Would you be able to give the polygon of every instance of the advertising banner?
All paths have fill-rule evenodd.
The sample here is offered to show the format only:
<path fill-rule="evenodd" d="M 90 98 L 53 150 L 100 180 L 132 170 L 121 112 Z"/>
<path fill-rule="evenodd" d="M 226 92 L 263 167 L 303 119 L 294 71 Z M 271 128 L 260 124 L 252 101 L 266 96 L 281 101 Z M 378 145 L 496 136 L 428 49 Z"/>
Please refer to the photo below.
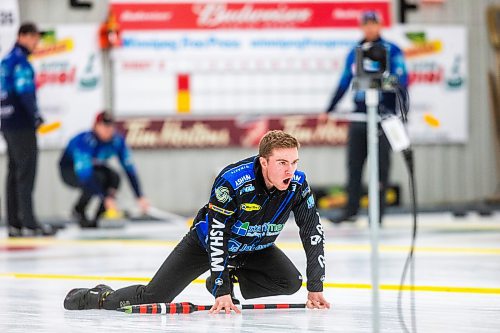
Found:
<path fill-rule="evenodd" d="M 20 23 L 18 3 L 17 0 L 2 0 L 0 3 L 0 58 L 2 58 L 12 47 L 16 39 L 17 31 L 19 27 Z"/>
<path fill-rule="evenodd" d="M 81 131 L 89 129 L 92 125 L 95 114 L 104 108 L 102 73 L 102 62 L 97 40 L 98 36 L 98 25 L 61 25 L 53 28 L 45 28 L 46 33 L 35 51 L 31 56 L 30 60 L 35 70 L 36 78 L 38 105 L 46 125 L 55 125 L 46 132 L 39 135 L 39 143 L 42 148 L 62 148 L 72 136 Z"/>
<path fill-rule="evenodd" d="M 133 148 L 197 148 L 253 147 L 257 146 L 262 136 L 271 129 L 281 129 L 295 136 L 300 142 L 302 146 L 321 145 L 344 145 L 347 141 L 348 124 L 344 121 L 320 121 L 316 116 L 305 116 L 290 115 L 286 116 L 254 117 L 224 117 L 220 118 L 178 117 L 170 119 L 159 119 L 131 118 L 118 121 L 118 130 L 125 134 L 126 141 Z"/>
<path fill-rule="evenodd" d="M 337 86 L 347 53 L 361 38 L 358 18 L 363 9 L 377 10 L 387 26 L 390 22 L 384 19 L 390 17 L 390 1 L 325 2 L 273 2 L 259 1 L 250 5 L 242 2 L 218 2 L 210 6 L 200 2 L 178 3 L 163 1 L 141 7 L 130 1 L 115 1 L 111 5 L 113 10 L 111 14 L 120 45 L 112 51 L 114 80 L 113 89 L 114 110 L 119 117 L 139 117 L 166 118 L 186 114 L 201 117 L 248 115 L 317 114 L 325 111 Z M 412 143 L 465 143 L 467 139 L 467 76 L 466 29 L 460 26 L 390 26 L 383 30 L 383 36 L 401 47 L 405 53 L 410 81 L 410 109 L 408 129 Z M 289 10 L 309 12 L 310 20 L 288 26 L 281 24 L 285 19 L 280 16 Z M 352 91 L 348 91 L 338 107 L 339 111 L 353 111 Z M 317 8 L 328 8 L 328 20 L 316 13 L 325 13 Z M 343 18 L 343 25 L 331 17 Z M 159 16 L 170 19 L 160 21 Z M 182 24 L 179 17 L 186 17 Z M 219 22 L 211 25 L 206 22 Z"/>
<path fill-rule="evenodd" d="M 111 4 L 111 10 L 121 30 L 167 30 L 248 29 L 274 29 L 341 28 L 357 26 L 362 12 L 368 10 L 378 11 L 386 26 L 390 26 L 390 0 L 342 1 L 258 1 L 254 2 L 242 1 L 223 1 L 203 2 L 159 1 L 141 2 L 113 0 Z"/>
<path fill-rule="evenodd" d="M 404 26 L 388 31 L 387 35 L 404 50 L 409 73 L 410 93 L 409 131 L 410 137 L 414 143 L 466 143 L 468 139 L 468 112 L 467 37 L 466 28 L 459 26 Z M 429 115 L 435 120 L 429 124 Z"/>

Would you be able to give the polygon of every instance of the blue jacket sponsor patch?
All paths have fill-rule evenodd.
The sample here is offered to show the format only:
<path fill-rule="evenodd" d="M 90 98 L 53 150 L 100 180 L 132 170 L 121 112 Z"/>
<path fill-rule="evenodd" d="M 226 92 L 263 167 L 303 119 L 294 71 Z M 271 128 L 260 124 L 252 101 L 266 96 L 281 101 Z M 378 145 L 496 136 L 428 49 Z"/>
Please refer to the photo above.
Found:
<path fill-rule="evenodd" d="M 253 168 L 253 160 L 252 162 L 238 166 L 225 172 L 222 176 L 225 179 L 230 183 L 233 189 L 237 189 L 246 183 L 255 179 L 255 174 Z"/>
<path fill-rule="evenodd" d="M 304 182 L 306 177 L 304 172 L 297 170 L 296 170 L 292 179 L 292 183 L 297 183 L 298 185 L 302 185 Z"/>

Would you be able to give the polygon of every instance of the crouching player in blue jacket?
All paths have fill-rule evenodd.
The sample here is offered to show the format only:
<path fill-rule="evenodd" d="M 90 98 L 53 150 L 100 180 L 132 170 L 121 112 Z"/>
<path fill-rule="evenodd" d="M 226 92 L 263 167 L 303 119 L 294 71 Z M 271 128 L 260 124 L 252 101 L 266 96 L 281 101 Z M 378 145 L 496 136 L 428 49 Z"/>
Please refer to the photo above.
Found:
<path fill-rule="evenodd" d="M 80 188 L 82 192 L 79 199 L 73 208 L 73 215 L 83 229 L 97 227 L 97 223 L 101 215 L 107 210 L 116 210 L 115 195 L 120 182 L 119 175 L 105 163 L 113 156 L 118 156 L 121 165 L 125 171 L 136 196 L 138 204 L 143 213 L 147 212 L 149 205 L 147 200 L 143 195 L 135 168 L 128 148 L 123 137 L 115 132 L 114 120 L 111 114 L 107 112 L 101 112 L 96 117 L 92 131 L 84 131 L 71 139 L 64 151 L 59 162 L 61 176 L 64 182 L 71 187 Z M 97 211 L 91 219 L 87 218 L 85 210 L 89 202 L 93 196 L 98 196 L 101 201 Z"/>
<path fill-rule="evenodd" d="M 240 313 L 233 292 L 233 282 L 238 280 L 242 296 L 246 299 L 280 295 L 290 295 L 298 291 L 302 285 L 302 276 L 292 262 L 274 243 L 293 211 L 307 259 L 306 269 L 308 294 L 307 303 L 308 308 L 330 308 L 329 304 L 323 296 L 323 283 L 325 275 L 324 235 L 313 197 L 304 173 L 297 170 L 299 142 L 293 137 L 281 131 L 270 131 L 261 139 L 258 156 L 254 156 L 230 165 L 223 169 L 215 180 L 208 203 L 200 209 L 190 230 L 169 255 L 149 284 L 129 286 L 115 291 L 106 285 L 99 285 L 91 289 L 81 288 L 70 290 L 64 301 L 64 307 L 69 310 L 98 309 L 115 309 L 127 305 L 163 302 L 169 303 L 196 278 L 208 270 L 212 273 L 206 281 L 206 288 L 216 298 L 210 312 L 214 313 L 234 311 Z"/>

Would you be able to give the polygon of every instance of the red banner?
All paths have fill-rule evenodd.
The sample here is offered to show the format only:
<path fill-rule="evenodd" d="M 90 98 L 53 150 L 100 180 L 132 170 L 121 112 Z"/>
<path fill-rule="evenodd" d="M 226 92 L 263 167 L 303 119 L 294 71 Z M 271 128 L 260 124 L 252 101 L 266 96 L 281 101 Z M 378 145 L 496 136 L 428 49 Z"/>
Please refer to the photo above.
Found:
<path fill-rule="evenodd" d="M 127 142 L 132 148 L 200 148 L 249 147 L 257 146 L 262 136 L 270 130 L 277 129 L 283 130 L 295 136 L 303 146 L 326 145 L 345 145 L 347 141 L 347 133 L 348 127 L 346 122 L 333 120 L 323 121 L 314 116 L 294 116 L 267 117 L 248 119 L 240 119 L 232 117 L 222 118 L 178 118 L 174 117 L 163 119 L 124 119 L 117 122 L 118 130 L 124 134 Z"/>
<path fill-rule="evenodd" d="M 132 3 L 116 1 L 111 4 L 112 13 L 121 31 L 128 30 L 182 30 L 237 29 L 272 29 L 295 28 L 343 28 L 359 26 L 359 19 L 363 11 L 370 10 L 378 12 L 385 26 L 391 26 L 391 9 L 389 0 L 367 0 L 351 2 L 342 1 L 318 2 L 247 2 L 174 3 Z"/>

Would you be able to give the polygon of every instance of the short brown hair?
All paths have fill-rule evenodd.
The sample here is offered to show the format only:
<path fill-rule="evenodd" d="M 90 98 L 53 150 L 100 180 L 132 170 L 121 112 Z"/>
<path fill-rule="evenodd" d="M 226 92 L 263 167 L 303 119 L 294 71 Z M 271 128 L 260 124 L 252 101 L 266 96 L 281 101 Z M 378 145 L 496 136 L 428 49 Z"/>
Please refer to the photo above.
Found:
<path fill-rule="evenodd" d="M 280 130 L 273 130 L 268 132 L 264 135 L 260 141 L 259 146 L 259 156 L 261 157 L 268 158 L 272 154 L 272 150 L 276 148 L 278 149 L 283 148 L 299 148 L 300 144 L 296 138 L 291 135 Z"/>
<path fill-rule="evenodd" d="M 22 35 L 31 34 L 41 34 L 41 33 L 37 26 L 32 22 L 25 22 L 19 27 L 18 32 L 18 36 Z"/>

